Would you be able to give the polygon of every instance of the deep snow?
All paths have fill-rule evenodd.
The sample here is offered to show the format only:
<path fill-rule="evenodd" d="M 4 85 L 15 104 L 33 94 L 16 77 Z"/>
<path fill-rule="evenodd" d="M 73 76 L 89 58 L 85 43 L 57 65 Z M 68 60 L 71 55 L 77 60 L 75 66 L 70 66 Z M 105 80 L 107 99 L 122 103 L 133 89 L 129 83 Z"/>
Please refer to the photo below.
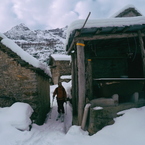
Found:
<path fill-rule="evenodd" d="M 144 134 L 145 136 L 145 107 L 131 109 L 120 112 L 119 114 L 124 114 L 124 115 L 113 119 L 115 120 L 115 124 L 105 127 L 97 133 L 92 136 L 89 136 L 87 131 L 82 131 L 80 126 L 74 126 L 76 125 L 71 126 L 72 117 L 72 113 L 71 106 L 68 102 L 64 105 L 67 110 L 64 123 L 56 120 L 57 115 L 57 111 L 56 100 L 54 100 L 51 114 L 51 119 L 47 118 L 46 122 L 41 126 L 34 124 L 32 126 L 32 130 L 30 131 L 27 130 L 23 131 L 16 129 L 17 125 L 13 126 L 8 120 L 12 120 L 17 123 L 20 119 L 19 125 L 28 125 L 27 121 L 29 120 L 29 116 L 32 111 L 30 106 L 25 104 L 16 105 L 15 109 L 11 107 L 0 108 L 0 140 L 2 145 L 81 145 L 79 144 L 88 145 L 97 145 L 95 144 L 104 145 L 144 145 L 145 143 Z M 67 83 L 62 83 L 68 93 L 70 88 L 71 82 Z M 20 115 L 16 117 L 13 112 L 18 110 L 22 110 Z M 51 94 L 51 100 L 52 98 L 52 94 L 53 90 L 57 87 L 57 85 L 53 85 L 50 92 Z M 8 114 L 9 110 L 13 110 L 12 114 Z M 27 110 L 30 114 L 26 115 Z"/>

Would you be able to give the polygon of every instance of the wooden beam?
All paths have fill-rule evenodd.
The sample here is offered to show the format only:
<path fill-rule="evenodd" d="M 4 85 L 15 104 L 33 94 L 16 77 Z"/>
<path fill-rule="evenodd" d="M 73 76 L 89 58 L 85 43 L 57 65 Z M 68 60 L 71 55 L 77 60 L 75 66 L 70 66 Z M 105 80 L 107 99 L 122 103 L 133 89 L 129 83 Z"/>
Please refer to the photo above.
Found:
<path fill-rule="evenodd" d="M 117 27 L 116 27 L 112 29 L 111 33 L 115 33 L 117 31 Z"/>
<path fill-rule="evenodd" d="M 85 61 L 83 60 L 85 60 L 84 56 L 85 58 L 84 53 L 84 42 L 81 40 L 80 39 L 77 43 L 77 56 L 78 72 L 78 99 L 79 97 L 78 102 L 78 125 L 81 125 L 82 121 L 84 108 L 85 104 L 85 83 L 86 85 L 85 80 Z"/>
<path fill-rule="evenodd" d="M 143 64 L 143 68 L 144 78 L 145 76 L 145 52 L 144 43 L 142 38 L 142 34 L 141 31 L 138 31 L 138 34 L 140 46 L 142 56 Z"/>
<path fill-rule="evenodd" d="M 74 46 L 74 45 L 77 41 L 74 39 L 72 40 L 74 41 L 72 41 L 67 53 L 70 54 L 72 49 Z M 74 38 L 78 36 L 80 35 L 80 31 L 76 31 L 74 37 Z"/>
<path fill-rule="evenodd" d="M 102 29 L 103 28 L 100 28 L 96 30 L 95 34 L 97 34 L 101 33 Z"/>
<path fill-rule="evenodd" d="M 125 38 L 138 37 L 138 33 L 128 33 L 122 34 L 124 33 L 118 34 L 109 34 L 95 35 L 78 35 L 80 34 L 79 31 L 76 31 L 74 38 L 68 50 L 68 54 L 70 54 L 72 49 L 73 49 L 74 45 L 77 41 L 81 39 L 81 40 L 88 41 L 95 40 L 112 39 L 121 38 Z M 141 33 L 141 36 L 144 37 L 145 35 L 144 33 Z"/>
<path fill-rule="evenodd" d="M 77 37 L 73 38 L 75 39 L 75 41 L 82 39 L 81 40 L 87 41 L 94 40 L 109 39 L 123 38 L 138 37 L 138 34 L 136 33 L 130 33 L 128 34 L 110 34 L 96 35 L 84 35 L 86 36 L 81 35 Z M 141 36 L 145 36 L 145 34 L 143 33 L 141 33 Z"/>
<path fill-rule="evenodd" d="M 121 31 L 124 33 L 131 27 L 127 26 Z"/>
<path fill-rule="evenodd" d="M 145 53 L 144 44 L 141 33 L 141 31 L 138 31 L 139 40 L 141 49 L 142 57 L 144 58 L 145 57 Z"/>

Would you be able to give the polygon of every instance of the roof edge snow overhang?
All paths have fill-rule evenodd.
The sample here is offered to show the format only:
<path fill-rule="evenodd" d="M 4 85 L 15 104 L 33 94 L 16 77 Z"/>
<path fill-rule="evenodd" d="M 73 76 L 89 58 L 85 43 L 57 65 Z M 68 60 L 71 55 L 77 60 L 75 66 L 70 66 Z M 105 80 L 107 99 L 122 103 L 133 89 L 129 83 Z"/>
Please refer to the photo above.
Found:
<path fill-rule="evenodd" d="M 140 16 L 138 17 L 119 18 L 106 19 L 94 20 L 89 20 L 84 28 L 81 29 L 81 25 L 82 26 L 84 21 L 80 20 L 76 21 L 69 26 L 68 30 L 66 48 L 67 53 L 70 54 L 73 49 L 73 47 L 78 40 L 90 41 L 93 40 L 114 39 L 121 38 L 138 37 L 138 32 L 140 31 L 142 32 L 141 35 L 144 36 L 145 26 L 145 18 L 144 16 Z"/>
<path fill-rule="evenodd" d="M 48 78 L 51 78 L 51 76 L 46 73 L 45 72 L 45 71 L 40 68 L 37 68 L 27 62 L 21 58 L 18 54 L 14 52 L 9 48 L 0 42 L 0 50 L 5 53 L 9 56 L 13 58 L 15 62 L 16 61 L 19 65 L 20 63 L 20 66 L 24 67 L 38 73 L 39 74 Z M 0 38 L 1 40 L 1 36 Z"/>

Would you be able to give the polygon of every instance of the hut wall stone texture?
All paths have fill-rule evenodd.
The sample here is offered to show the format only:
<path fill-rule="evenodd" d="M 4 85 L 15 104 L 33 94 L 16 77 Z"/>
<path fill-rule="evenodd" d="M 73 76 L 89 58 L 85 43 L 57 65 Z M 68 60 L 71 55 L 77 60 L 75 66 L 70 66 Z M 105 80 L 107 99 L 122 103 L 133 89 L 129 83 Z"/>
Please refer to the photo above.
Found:
<path fill-rule="evenodd" d="M 69 64 L 71 62 L 67 61 L 57 61 L 53 60 L 53 66 L 56 66 L 53 68 L 51 68 L 52 77 L 54 85 L 55 84 L 57 84 L 60 80 L 59 81 L 60 77 L 60 76 L 65 75 L 70 75 L 71 73 L 71 68 Z"/>
<path fill-rule="evenodd" d="M 118 113 L 118 112 L 129 109 L 133 108 L 137 108 L 141 107 L 145 105 L 145 100 L 139 100 L 138 102 L 134 103 L 132 102 L 120 104 L 119 105 L 103 106 L 103 108 L 99 110 L 95 110 L 94 107 L 96 107 L 92 105 L 90 109 L 88 125 L 88 131 L 90 135 L 92 135 L 99 131 L 100 130 L 104 127 L 108 125 L 110 125 L 114 124 L 114 118 L 121 116 L 116 114 Z M 121 115 L 123 115 L 122 113 Z"/>
<path fill-rule="evenodd" d="M 39 75 L 37 75 L 38 84 L 37 88 L 38 86 L 38 98 L 37 102 L 38 100 L 37 104 L 39 104 L 38 107 L 38 111 L 36 112 L 39 112 L 37 122 L 42 122 L 44 119 L 45 121 L 46 115 L 48 112 L 49 107 L 50 109 L 50 99 L 49 94 L 50 94 L 49 79 L 47 78 L 45 78 Z"/>
<path fill-rule="evenodd" d="M 44 112 L 42 111 L 44 110 L 46 110 L 46 106 L 50 107 L 49 103 L 49 95 L 48 97 L 49 91 L 49 83 L 48 78 L 43 78 L 44 81 L 48 81 L 47 85 L 45 87 L 43 86 L 39 75 L 34 71 L 25 67 L 23 67 L 14 60 L 14 58 L 12 58 L 5 53 L 1 51 L 0 52 L 0 98 L 0 107 L 6 107 L 10 106 L 15 102 L 22 102 L 29 103 L 34 110 L 34 114 L 32 115 L 32 119 L 34 119 L 38 124 L 42 124 L 44 119 L 44 115 L 41 115 L 39 117 L 40 112 Z M 42 96 L 42 92 L 44 92 L 44 88 L 46 90 L 48 90 L 45 95 L 44 93 Z M 39 88 L 42 84 L 43 88 Z M 45 114 L 47 112 L 46 111 L 43 113 Z M 43 98 L 40 98 L 40 96 L 42 97 L 43 95 Z M 44 101 L 45 103 L 44 105 L 43 103 Z M 39 90 L 42 89 L 42 91 Z"/>

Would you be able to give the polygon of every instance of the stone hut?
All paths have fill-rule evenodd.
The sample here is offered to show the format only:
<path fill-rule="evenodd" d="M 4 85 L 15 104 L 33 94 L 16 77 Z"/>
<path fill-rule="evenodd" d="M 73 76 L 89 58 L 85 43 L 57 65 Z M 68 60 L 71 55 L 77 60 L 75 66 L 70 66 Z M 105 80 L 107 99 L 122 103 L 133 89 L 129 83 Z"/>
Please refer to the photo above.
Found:
<path fill-rule="evenodd" d="M 68 54 L 71 55 L 72 61 L 71 60 L 72 72 L 72 97 L 73 115 L 74 113 L 73 122 L 74 124 L 81 125 L 82 129 L 87 129 L 91 135 L 96 132 L 101 129 L 105 126 L 113 123 L 113 118 L 117 116 L 117 112 L 126 109 L 134 107 L 139 107 L 145 105 L 144 85 L 145 83 L 145 61 L 144 57 L 145 53 L 144 49 L 145 37 L 145 16 L 137 16 L 140 14 L 131 7 L 124 9 L 124 12 L 121 11 L 121 18 L 119 14 L 115 17 L 106 19 L 80 20 L 74 21 L 68 28 L 66 49 Z M 102 109 L 93 109 L 96 107 L 102 107 Z M 126 17 L 131 14 L 132 17 Z"/>
<path fill-rule="evenodd" d="M 49 79 L 51 78 L 51 74 L 49 68 L 27 53 L 11 40 L 5 37 L 4 35 L 0 34 L 0 93 L 0 107 L 7 107 L 12 105 L 13 103 L 18 102 L 24 102 L 30 104 L 34 111 L 34 112 L 31 117 L 33 117 L 31 119 L 35 121 L 35 123 L 39 124 L 40 125 L 44 123 L 46 115 L 50 108 L 50 92 Z"/>
<path fill-rule="evenodd" d="M 67 78 L 66 81 L 71 79 L 70 78 L 70 77 L 66 77 L 72 75 L 71 74 L 71 68 L 70 63 L 71 57 L 67 55 L 59 54 L 52 54 L 50 57 L 49 65 L 51 69 L 52 79 L 52 80 L 54 84 L 58 84 L 58 81 L 61 81 L 61 76 L 64 76 L 65 74 L 66 78 Z"/>

